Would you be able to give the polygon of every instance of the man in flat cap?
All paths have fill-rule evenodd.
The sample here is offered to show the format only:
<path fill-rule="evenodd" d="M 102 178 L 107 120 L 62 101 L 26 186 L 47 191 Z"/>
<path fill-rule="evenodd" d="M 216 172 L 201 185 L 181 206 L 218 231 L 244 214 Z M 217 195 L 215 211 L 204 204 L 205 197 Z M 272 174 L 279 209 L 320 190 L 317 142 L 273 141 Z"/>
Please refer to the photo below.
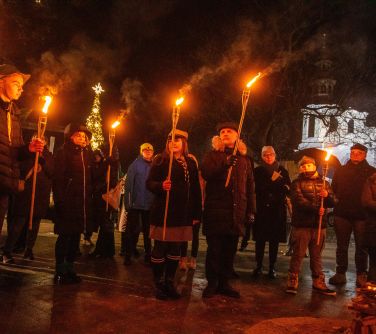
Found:
<path fill-rule="evenodd" d="M 43 152 L 44 142 L 35 138 L 28 146 L 24 144 L 19 117 L 19 112 L 14 102 L 19 99 L 23 91 L 23 86 L 30 77 L 30 75 L 20 72 L 14 65 L 2 64 L 0 67 L 0 235 L 5 215 L 7 211 L 8 207 L 9 196 L 18 192 L 21 186 L 18 161 L 25 159 L 29 156 L 30 152 Z"/>
<path fill-rule="evenodd" d="M 376 169 L 369 165 L 366 159 L 367 153 L 367 147 L 356 142 L 350 149 L 350 160 L 343 166 L 337 169 L 333 176 L 332 187 L 338 201 L 334 209 L 334 226 L 337 240 L 336 259 L 336 274 L 328 280 L 332 284 L 338 285 L 346 283 L 346 272 L 348 268 L 348 251 L 351 234 L 354 233 L 355 245 L 355 262 L 357 274 L 356 284 L 359 288 L 367 282 L 368 259 L 368 255 L 366 250 L 362 243 L 364 236 L 366 224 L 366 218 L 364 209 L 361 204 L 361 196 L 363 187 L 368 177 L 374 173 Z"/>
<path fill-rule="evenodd" d="M 126 209 L 128 212 L 126 229 L 125 230 L 125 252 L 124 265 L 131 265 L 131 258 L 135 250 L 139 235 L 142 230 L 143 233 L 145 255 L 144 257 L 145 263 L 150 263 L 151 249 L 151 242 L 149 234 L 150 230 L 150 211 L 154 196 L 146 187 L 146 182 L 151 166 L 154 153 L 154 147 L 149 143 L 143 143 L 140 147 L 140 156 L 134 160 L 128 168 L 125 186 L 124 204 Z"/>
<path fill-rule="evenodd" d="M 254 181 L 250 158 L 246 156 L 247 146 L 240 140 L 237 155 L 232 155 L 238 137 L 237 126 L 234 122 L 225 122 L 216 126 L 220 136 L 213 137 L 212 142 L 213 150 L 207 153 L 203 160 L 201 167 L 202 176 L 206 182 L 204 211 L 203 218 L 203 230 L 208 244 L 206 260 L 206 276 L 208 284 L 203 293 L 203 298 L 209 298 L 219 294 L 238 299 L 241 295 L 229 284 L 229 280 L 232 276 L 234 259 L 237 248 L 239 236 L 244 234 L 245 225 L 253 221 L 255 209 L 254 200 Z M 225 186 L 229 168 L 232 168 L 231 178 L 228 187 Z"/>

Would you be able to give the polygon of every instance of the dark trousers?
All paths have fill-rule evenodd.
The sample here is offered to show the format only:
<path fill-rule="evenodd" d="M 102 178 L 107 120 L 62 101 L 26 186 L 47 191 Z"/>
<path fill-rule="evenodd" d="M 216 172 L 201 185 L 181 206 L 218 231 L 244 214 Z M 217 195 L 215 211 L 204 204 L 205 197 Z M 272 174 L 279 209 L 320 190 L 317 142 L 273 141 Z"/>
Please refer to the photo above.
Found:
<path fill-rule="evenodd" d="M 24 216 L 17 216 L 12 219 L 12 223 L 8 230 L 8 235 L 5 244 L 4 249 L 4 253 L 10 254 L 13 250 L 18 240 L 21 235 L 24 228 L 29 222 L 29 218 Z M 26 244 L 26 248 L 33 249 L 39 230 L 41 218 L 34 218 L 32 224 L 32 230 L 28 229 L 27 233 Z"/>
<path fill-rule="evenodd" d="M 376 247 L 372 247 L 368 249 L 369 257 L 369 268 L 368 277 L 368 281 L 376 282 Z"/>
<path fill-rule="evenodd" d="M 200 224 L 194 224 L 192 228 L 193 229 L 193 233 L 191 251 L 191 256 L 195 258 L 197 258 L 199 245 L 199 238 Z M 187 255 L 188 246 L 188 242 L 182 242 L 181 253 L 181 257 L 186 257 Z"/>
<path fill-rule="evenodd" d="M 251 224 L 247 224 L 245 228 L 245 233 L 243 237 L 241 242 L 241 246 L 245 248 L 245 246 L 246 248 L 250 239 L 251 231 Z"/>
<path fill-rule="evenodd" d="M 125 257 L 131 258 L 133 252 L 136 247 L 138 241 L 138 237 L 141 231 L 143 232 L 144 245 L 145 255 L 149 256 L 151 252 L 151 240 L 149 235 L 150 233 L 150 220 L 149 222 L 150 211 L 143 210 L 129 209 L 127 217 L 127 223 L 125 233 Z"/>
<path fill-rule="evenodd" d="M 1 233 L 5 217 L 6 214 L 8 210 L 9 196 L 7 195 L 0 195 L 0 236 L 1 234 Z"/>
<path fill-rule="evenodd" d="M 79 248 L 80 236 L 82 235 L 78 234 L 59 234 L 56 243 L 55 248 L 55 252 L 56 266 L 64 264 L 64 262 L 73 263 L 76 257 L 77 252 Z"/>
<path fill-rule="evenodd" d="M 367 271 L 368 263 L 368 256 L 366 248 L 362 244 L 366 229 L 366 222 L 363 220 L 351 220 L 343 218 L 344 217 L 335 216 L 334 223 L 334 227 L 337 240 L 336 259 L 337 267 L 335 272 L 342 273 L 346 273 L 348 266 L 348 251 L 351 234 L 354 233 L 355 245 L 355 261 L 356 269 L 357 273 L 363 273 Z"/>
<path fill-rule="evenodd" d="M 110 208 L 109 212 L 106 212 L 104 207 L 100 210 L 98 210 L 98 214 L 99 212 L 101 217 L 99 231 L 95 249 L 94 252 L 96 254 L 105 257 L 113 257 L 115 254 L 115 245 L 114 228 L 114 224 L 111 218 L 112 213 Z"/>
<path fill-rule="evenodd" d="M 263 261 L 265 249 L 266 241 L 262 240 L 258 240 L 255 244 L 256 260 L 257 266 L 258 268 L 262 268 Z M 276 262 L 277 258 L 279 243 L 278 241 L 269 241 L 269 268 L 274 270 L 274 266 Z"/>
<path fill-rule="evenodd" d="M 206 265 L 206 277 L 210 285 L 211 284 L 221 284 L 226 283 L 228 279 L 232 277 L 233 270 L 234 258 L 236 253 L 239 236 L 237 235 L 226 234 L 224 235 L 207 235 L 206 237 L 208 248 L 207 246 Z"/>

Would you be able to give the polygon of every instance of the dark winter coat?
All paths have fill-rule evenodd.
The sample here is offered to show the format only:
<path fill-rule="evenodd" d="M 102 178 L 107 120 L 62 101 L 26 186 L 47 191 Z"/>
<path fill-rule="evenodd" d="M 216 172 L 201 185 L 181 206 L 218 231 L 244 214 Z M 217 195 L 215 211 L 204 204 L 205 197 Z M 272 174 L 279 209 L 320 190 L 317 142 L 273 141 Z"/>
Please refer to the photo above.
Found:
<path fill-rule="evenodd" d="M 89 146 L 82 148 L 74 144 L 69 139 L 56 153 L 54 164 L 55 164 L 55 174 L 53 182 L 53 192 L 56 211 L 55 229 L 55 233 L 60 234 L 74 234 L 81 233 L 87 230 L 91 218 L 92 202 L 92 169 L 93 159 L 92 152 Z"/>
<path fill-rule="evenodd" d="M 110 213 L 114 211 L 110 204 L 108 209 L 110 210 L 106 211 L 106 201 L 101 196 L 107 192 L 107 174 L 108 166 L 111 165 L 110 172 L 110 184 L 109 189 L 113 189 L 117 184 L 118 180 L 119 166 L 119 160 L 102 159 L 101 161 L 97 162 L 98 161 L 93 162 L 92 167 L 92 175 L 93 197 L 93 211 L 92 220 L 88 222 L 87 231 L 90 232 L 97 232 L 100 225 L 105 231 L 113 230 L 113 223 L 110 218 Z"/>
<path fill-rule="evenodd" d="M 128 169 L 127 174 L 125 185 L 124 203 L 127 210 L 131 209 L 146 210 L 150 210 L 154 197 L 153 193 L 150 192 L 146 187 L 146 180 L 148 176 L 151 166 L 151 162 L 147 161 L 140 155 L 137 159 L 132 162 Z"/>
<path fill-rule="evenodd" d="M 180 238 L 185 238 L 181 233 L 189 232 L 190 238 L 192 237 L 192 221 L 201 219 L 202 204 L 201 201 L 201 192 L 196 161 L 190 157 L 186 157 L 187 168 L 189 175 L 189 182 L 185 176 L 185 172 L 183 166 L 173 158 L 171 177 L 172 186 L 170 191 L 169 206 L 166 225 L 169 230 L 166 234 L 166 241 L 185 241 Z M 166 198 L 167 192 L 163 190 L 162 183 L 166 180 L 168 172 L 169 158 L 167 154 L 163 153 L 154 158 L 152 164 L 146 183 L 147 188 L 156 196 L 151 207 L 150 217 L 151 231 L 156 227 L 163 227 Z M 163 240 L 158 237 L 155 237 L 156 240 Z"/>
<path fill-rule="evenodd" d="M 291 181 L 287 170 L 283 167 L 276 164 L 275 169 L 268 165 L 261 165 L 254 169 L 256 200 L 256 218 L 253 227 L 253 238 L 257 241 L 273 241 L 286 242 L 286 206 L 285 201 L 291 185 Z M 272 178 L 273 171 L 280 174 L 279 178 L 273 181 Z"/>
<path fill-rule="evenodd" d="M 226 189 L 225 184 L 228 172 L 227 157 L 232 154 L 232 150 L 225 149 L 220 146 L 215 146 L 213 151 L 207 153 L 202 162 L 201 169 L 202 177 L 206 181 L 204 211 L 203 216 L 203 231 L 205 235 L 222 235 L 226 234 L 239 235 L 244 235 L 245 224 L 250 221 L 251 215 L 255 213 L 254 200 L 254 185 L 253 172 L 250 158 L 245 155 L 247 151 L 237 154 L 238 159 L 234 168 L 233 166 L 230 183 Z"/>
<path fill-rule="evenodd" d="M 39 218 L 46 218 L 50 200 L 50 196 L 52 185 L 52 181 L 54 170 L 53 156 L 48 150 L 46 146 L 43 152 L 40 156 L 39 161 L 39 166 L 36 181 L 36 185 L 34 207 L 34 217 Z M 33 173 L 29 174 L 34 167 L 35 156 L 20 163 L 21 178 L 24 179 L 29 176 L 27 180 L 25 180 L 25 190 L 15 195 L 14 215 L 28 217 L 30 212 L 31 198 L 33 177 Z"/>
<path fill-rule="evenodd" d="M 295 227 L 314 228 L 318 228 L 319 220 L 319 211 L 321 203 L 321 196 L 319 195 L 323 186 L 323 181 L 321 176 L 316 172 L 316 176 L 309 178 L 304 176 L 304 174 L 300 174 L 297 179 L 292 182 L 290 195 L 292 206 L 292 225 Z M 328 196 L 324 200 L 324 208 L 332 208 L 335 203 L 335 196 L 329 183 L 325 180 L 325 188 L 328 192 Z M 326 229 L 326 222 L 327 220 L 324 214 L 321 227 Z"/>
<path fill-rule="evenodd" d="M 6 103 L 0 99 L 0 194 L 13 194 L 18 192 L 18 186 L 20 174 L 18 161 L 23 160 L 30 157 L 27 146 L 23 143 L 22 132 L 19 117 L 19 113 L 14 103 Z M 11 141 L 9 140 L 8 131 L 7 113 L 11 112 Z"/>
<path fill-rule="evenodd" d="M 365 212 L 361 204 L 361 196 L 364 185 L 368 177 L 375 173 L 376 169 L 368 164 L 369 163 L 365 160 L 358 164 L 354 164 L 350 161 L 346 163 L 346 165 L 339 167 L 334 174 L 332 184 L 332 188 L 339 202 L 335 205 L 334 214 L 343 218 L 361 220 L 365 219 Z"/>
<path fill-rule="evenodd" d="M 364 242 L 364 246 L 369 247 L 376 247 L 376 173 L 375 173 L 367 179 L 364 185 L 362 193 L 361 201 L 366 213 L 367 218 L 366 219 L 366 230 L 363 241 Z"/>

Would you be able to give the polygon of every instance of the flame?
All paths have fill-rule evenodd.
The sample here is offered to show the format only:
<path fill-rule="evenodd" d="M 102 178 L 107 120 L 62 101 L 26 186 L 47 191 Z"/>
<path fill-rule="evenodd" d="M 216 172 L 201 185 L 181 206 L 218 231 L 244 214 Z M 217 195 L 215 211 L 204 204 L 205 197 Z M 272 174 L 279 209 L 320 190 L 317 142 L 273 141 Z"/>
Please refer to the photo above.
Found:
<path fill-rule="evenodd" d="M 114 129 L 118 126 L 120 125 L 120 121 L 118 120 L 117 120 L 112 124 L 111 128 Z"/>
<path fill-rule="evenodd" d="M 332 149 L 328 149 L 326 150 L 327 154 L 325 158 L 325 161 L 328 161 L 329 160 L 333 150 Z"/>
<path fill-rule="evenodd" d="M 256 76 L 247 83 L 246 87 L 249 88 L 261 77 L 261 72 L 259 72 Z"/>
<path fill-rule="evenodd" d="M 177 99 L 175 103 L 177 107 L 178 106 L 181 105 L 183 103 L 184 99 L 184 97 L 181 97 Z"/>
<path fill-rule="evenodd" d="M 50 96 L 44 96 L 43 98 L 45 101 L 44 105 L 42 109 L 42 111 L 45 115 L 46 113 L 47 115 L 48 109 L 52 101 L 52 97 Z"/>

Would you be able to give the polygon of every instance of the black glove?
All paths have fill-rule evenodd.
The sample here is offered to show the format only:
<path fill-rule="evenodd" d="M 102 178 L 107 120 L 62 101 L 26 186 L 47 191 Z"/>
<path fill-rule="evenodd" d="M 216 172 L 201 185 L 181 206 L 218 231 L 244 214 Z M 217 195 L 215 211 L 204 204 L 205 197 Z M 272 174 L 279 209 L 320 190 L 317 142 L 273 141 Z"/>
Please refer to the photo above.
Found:
<path fill-rule="evenodd" d="M 234 167 L 236 164 L 238 159 L 237 156 L 232 155 L 228 157 L 227 158 L 226 164 L 228 167 L 232 167 L 230 166 Z"/>

